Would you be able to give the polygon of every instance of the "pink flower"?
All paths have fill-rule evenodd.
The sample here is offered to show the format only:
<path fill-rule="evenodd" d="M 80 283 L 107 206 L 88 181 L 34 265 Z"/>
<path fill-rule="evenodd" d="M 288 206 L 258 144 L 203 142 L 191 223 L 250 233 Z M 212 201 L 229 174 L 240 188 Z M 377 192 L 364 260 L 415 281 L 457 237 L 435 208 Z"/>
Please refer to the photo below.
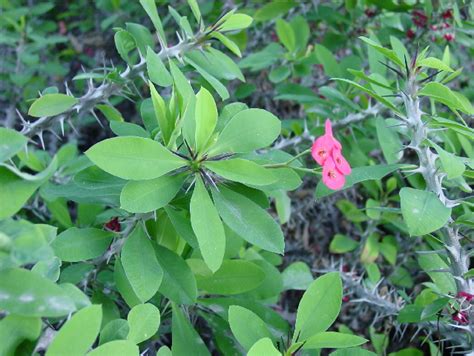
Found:
<path fill-rule="evenodd" d="M 469 319 L 467 313 L 464 311 L 461 311 L 457 312 L 452 315 L 452 319 L 460 324 L 467 324 L 469 323 Z"/>
<path fill-rule="evenodd" d="M 323 166 L 323 175 L 322 179 L 324 184 L 329 188 L 333 190 L 339 190 L 344 186 L 345 182 L 345 178 L 344 174 L 339 171 L 336 166 L 332 157 L 329 157 L 325 162 Z"/>
<path fill-rule="evenodd" d="M 457 294 L 457 298 L 461 299 L 463 298 L 468 302 L 470 302 L 474 297 L 474 295 L 467 292 L 462 291 Z"/>
<path fill-rule="evenodd" d="M 322 136 L 316 139 L 312 147 L 312 156 L 318 164 L 323 165 L 325 161 L 329 158 L 333 149 L 335 148 L 340 150 L 342 147 L 340 143 L 333 136 L 331 123 L 329 119 L 327 119 L 325 125 L 325 134 Z"/>
<path fill-rule="evenodd" d="M 351 172 L 351 168 L 349 164 L 345 158 L 343 156 L 340 150 L 333 150 L 332 153 L 332 157 L 334 161 L 336 167 L 338 171 L 345 175 L 349 175 Z"/>
<path fill-rule="evenodd" d="M 345 183 L 345 176 L 351 173 L 351 168 L 349 164 L 342 154 L 342 146 L 338 140 L 333 135 L 331 123 L 328 118 L 325 123 L 325 134 L 315 140 L 311 150 L 312 156 L 317 163 L 323 166 L 323 175 L 322 179 L 324 184 L 329 188 L 335 190 L 341 189 Z"/>

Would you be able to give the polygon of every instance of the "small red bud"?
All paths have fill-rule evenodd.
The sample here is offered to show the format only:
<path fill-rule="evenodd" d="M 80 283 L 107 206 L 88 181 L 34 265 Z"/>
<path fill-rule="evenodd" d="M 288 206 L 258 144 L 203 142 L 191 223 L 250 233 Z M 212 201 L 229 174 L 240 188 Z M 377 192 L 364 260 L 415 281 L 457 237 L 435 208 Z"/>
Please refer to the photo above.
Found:
<path fill-rule="evenodd" d="M 446 41 L 450 42 L 454 40 L 455 39 L 455 35 L 452 33 L 447 33 L 443 36 Z"/>
<path fill-rule="evenodd" d="M 350 299 L 348 295 L 347 295 L 342 298 L 342 302 L 346 303 L 350 301 Z"/>
<path fill-rule="evenodd" d="M 453 314 L 452 315 L 452 319 L 460 324 L 468 324 L 469 322 L 469 320 L 467 312 L 463 311 L 460 311 Z"/>
<path fill-rule="evenodd" d="M 120 232 L 121 230 L 121 226 L 117 216 L 115 217 L 109 221 L 104 225 L 106 229 L 111 230 L 109 231 Z"/>
<path fill-rule="evenodd" d="M 372 9 L 367 9 L 364 11 L 366 16 L 370 18 L 375 16 L 376 15 L 376 11 Z"/>
<path fill-rule="evenodd" d="M 442 23 L 444 24 L 442 25 L 444 29 L 447 29 L 451 27 L 451 25 L 450 24 L 445 22 L 446 23 Z"/>
<path fill-rule="evenodd" d="M 438 30 L 438 26 L 436 25 L 431 25 L 430 28 L 431 30 L 436 31 Z"/>
<path fill-rule="evenodd" d="M 451 19 L 453 16 L 452 11 L 453 10 L 449 9 L 445 11 L 441 15 L 443 19 Z"/>
<path fill-rule="evenodd" d="M 457 294 L 457 298 L 461 299 L 465 299 L 468 303 L 469 302 L 474 299 L 474 295 L 467 292 L 462 291 Z"/>
<path fill-rule="evenodd" d="M 412 22 L 418 27 L 426 27 L 428 18 L 424 12 L 420 10 L 413 10 L 412 13 Z"/>
<path fill-rule="evenodd" d="M 414 33 L 416 32 L 411 29 L 408 29 L 406 33 L 406 37 L 411 40 L 411 39 L 415 38 L 416 34 Z"/>

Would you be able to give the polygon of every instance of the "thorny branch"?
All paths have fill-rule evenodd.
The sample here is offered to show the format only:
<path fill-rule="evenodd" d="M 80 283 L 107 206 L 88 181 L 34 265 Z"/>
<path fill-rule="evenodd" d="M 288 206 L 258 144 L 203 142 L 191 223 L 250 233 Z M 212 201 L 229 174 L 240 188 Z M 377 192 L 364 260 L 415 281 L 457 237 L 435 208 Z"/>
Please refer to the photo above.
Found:
<path fill-rule="evenodd" d="M 115 95 L 119 95 L 131 81 L 138 76 L 142 77 L 146 67 L 146 60 L 142 56 L 140 62 L 132 67 L 128 67 L 125 71 L 120 74 L 120 81 L 116 82 L 104 82 L 97 87 L 93 86 L 92 80 L 89 81 L 89 86 L 88 90 L 82 97 L 78 98 L 78 103 L 64 113 L 55 116 L 41 117 L 32 123 L 22 118 L 23 124 L 22 134 L 29 137 L 38 135 L 43 145 L 42 132 L 45 130 L 50 130 L 54 123 L 59 122 L 61 126 L 61 130 L 64 131 L 64 121 L 69 119 L 74 113 L 80 117 L 88 112 L 92 112 L 95 106 L 100 103 L 107 103 L 109 98 Z M 180 58 L 184 52 L 188 51 L 194 48 L 199 48 L 204 42 L 206 34 L 201 31 L 192 38 L 184 40 L 176 45 L 168 48 L 163 47 L 158 54 L 162 60 L 173 58 Z"/>
<path fill-rule="evenodd" d="M 378 103 L 358 113 L 351 113 L 341 120 L 335 121 L 333 124 L 333 128 L 344 128 L 353 124 L 363 121 L 380 113 L 386 109 L 382 104 Z M 284 149 L 288 147 L 295 146 L 299 144 L 304 141 L 313 141 L 314 137 L 310 133 L 307 127 L 302 134 L 289 139 L 282 138 L 281 140 L 275 143 L 274 148 L 277 149 Z"/>
<path fill-rule="evenodd" d="M 422 112 L 420 107 L 420 103 L 417 93 L 418 88 L 414 74 L 408 78 L 407 85 L 407 93 L 403 95 L 403 98 L 406 111 L 406 124 L 411 133 L 412 138 L 408 147 L 415 151 L 419 160 L 419 167 L 414 171 L 421 173 L 427 185 L 427 189 L 435 194 L 445 206 L 451 208 L 456 204 L 445 195 L 442 185 L 442 181 L 444 177 L 444 173 L 438 171 L 436 164 L 438 157 L 425 143 L 428 138 L 429 131 L 422 119 Z M 466 292 L 471 294 L 474 292 L 472 283 L 464 277 L 469 269 L 469 255 L 461 244 L 461 237 L 458 233 L 452 226 L 452 218 L 441 230 L 444 237 L 445 244 L 445 248 L 449 256 L 451 273 L 455 280 L 458 292 Z M 474 342 L 474 325 L 473 320 L 474 316 L 472 310 L 470 310 L 470 321 L 469 330 L 471 338 L 471 342 Z M 472 348 L 474 351 L 474 344 Z"/>

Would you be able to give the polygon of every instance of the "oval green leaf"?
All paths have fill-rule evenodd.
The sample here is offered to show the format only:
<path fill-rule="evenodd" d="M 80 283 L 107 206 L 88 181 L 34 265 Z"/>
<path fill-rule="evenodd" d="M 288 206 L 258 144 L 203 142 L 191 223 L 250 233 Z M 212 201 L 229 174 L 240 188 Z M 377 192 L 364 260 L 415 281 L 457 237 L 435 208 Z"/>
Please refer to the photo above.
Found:
<path fill-rule="evenodd" d="M 149 139 L 137 137 L 118 137 L 104 140 L 96 144 L 86 151 L 87 157 L 101 169 L 113 175 L 124 179 L 135 180 L 144 180 L 157 178 L 186 164 L 185 160 L 172 153 L 156 141 Z"/>

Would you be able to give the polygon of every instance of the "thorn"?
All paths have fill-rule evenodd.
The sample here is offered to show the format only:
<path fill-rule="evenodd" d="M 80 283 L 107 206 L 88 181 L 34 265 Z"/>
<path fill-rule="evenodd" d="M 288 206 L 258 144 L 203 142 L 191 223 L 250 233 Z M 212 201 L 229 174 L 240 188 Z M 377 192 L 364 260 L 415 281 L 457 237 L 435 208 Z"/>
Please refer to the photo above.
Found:
<path fill-rule="evenodd" d="M 24 125 L 27 125 L 29 122 L 26 121 L 19 110 L 17 109 L 16 108 L 16 112 L 20 118 L 20 119 Z"/>
<path fill-rule="evenodd" d="M 48 131 L 52 133 L 58 140 L 62 141 L 61 137 L 52 129 L 48 129 Z"/>
<path fill-rule="evenodd" d="M 424 80 L 419 81 L 420 84 L 425 83 L 425 82 L 430 80 L 436 76 L 443 71 L 439 70 L 437 70 L 426 78 L 422 79 Z"/>
<path fill-rule="evenodd" d="M 387 64 L 382 61 L 379 60 L 378 62 L 380 63 L 397 74 L 399 76 L 403 78 L 404 76 L 399 70 Z"/>
<path fill-rule="evenodd" d="M 59 120 L 61 131 L 62 136 L 66 135 L 64 133 L 64 122 L 65 118 L 64 116 L 59 119 Z"/>
<path fill-rule="evenodd" d="M 406 74 L 407 79 L 410 75 L 410 73 L 408 65 L 406 56 L 404 54 L 404 61 L 406 73 Z"/>
<path fill-rule="evenodd" d="M 45 150 L 45 146 L 43 138 L 43 131 L 41 131 L 36 134 L 40 140 L 41 145 L 43 150 Z"/>
<path fill-rule="evenodd" d="M 414 70 L 415 66 L 417 60 L 419 49 L 419 45 L 417 42 L 416 46 L 415 53 L 412 59 L 411 66 L 412 70 L 413 68 Z"/>
<path fill-rule="evenodd" d="M 70 119 L 68 122 L 75 134 L 79 135 L 79 132 L 78 131 L 72 123 L 72 122 Z"/>
<path fill-rule="evenodd" d="M 94 110 L 95 109 L 91 109 L 90 111 L 92 115 L 93 115 L 95 119 L 101 127 L 101 128 L 105 128 L 104 127 L 100 120 L 96 114 Z"/>

